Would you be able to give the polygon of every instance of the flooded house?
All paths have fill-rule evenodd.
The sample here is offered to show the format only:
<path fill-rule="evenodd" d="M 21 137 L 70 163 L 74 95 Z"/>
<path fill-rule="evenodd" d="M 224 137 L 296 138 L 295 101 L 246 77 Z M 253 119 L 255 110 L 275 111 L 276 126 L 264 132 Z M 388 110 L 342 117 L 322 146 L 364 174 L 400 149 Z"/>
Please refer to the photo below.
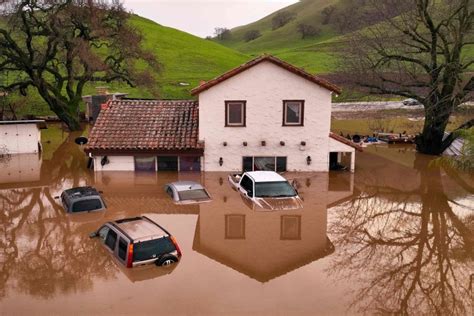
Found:
<path fill-rule="evenodd" d="M 103 106 L 91 133 L 89 143 L 85 150 L 94 161 L 94 170 L 99 171 L 237 171 L 254 171 L 259 170 L 321 172 L 329 171 L 331 166 L 343 164 L 353 172 L 355 165 L 355 151 L 362 148 L 343 138 L 330 132 L 332 95 L 341 93 L 340 88 L 323 79 L 269 55 L 263 55 L 202 84 L 191 91 L 198 101 L 182 100 L 110 100 Z"/>
<path fill-rule="evenodd" d="M 39 153 L 41 150 L 41 129 L 46 129 L 47 127 L 45 120 L 12 120 L 10 121 L 0 121 L 0 154 L 26 154 Z"/>

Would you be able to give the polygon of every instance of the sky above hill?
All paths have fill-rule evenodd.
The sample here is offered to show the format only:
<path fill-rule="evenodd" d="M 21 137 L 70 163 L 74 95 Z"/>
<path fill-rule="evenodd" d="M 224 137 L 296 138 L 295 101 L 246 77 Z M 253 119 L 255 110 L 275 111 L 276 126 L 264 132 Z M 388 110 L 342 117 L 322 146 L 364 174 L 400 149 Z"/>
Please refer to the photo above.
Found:
<path fill-rule="evenodd" d="M 275 11 L 298 1 L 299 0 L 124 0 L 124 6 L 134 13 L 166 26 L 170 26 L 201 37 L 205 37 L 209 35 L 213 35 L 215 27 L 224 27 L 231 28 L 253 22 Z"/>

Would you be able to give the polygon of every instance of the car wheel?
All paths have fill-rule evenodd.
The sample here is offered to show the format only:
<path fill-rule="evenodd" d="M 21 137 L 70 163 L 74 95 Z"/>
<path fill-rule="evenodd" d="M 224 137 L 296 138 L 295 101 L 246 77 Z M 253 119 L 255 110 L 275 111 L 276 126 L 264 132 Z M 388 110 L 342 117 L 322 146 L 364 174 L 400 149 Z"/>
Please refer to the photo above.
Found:
<path fill-rule="evenodd" d="M 161 257 L 156 261 L 156 265 L 159 266 L 169 266 L 178 261 L 178 259 L 177 257 L 173 255 L 168 254 Z"/>

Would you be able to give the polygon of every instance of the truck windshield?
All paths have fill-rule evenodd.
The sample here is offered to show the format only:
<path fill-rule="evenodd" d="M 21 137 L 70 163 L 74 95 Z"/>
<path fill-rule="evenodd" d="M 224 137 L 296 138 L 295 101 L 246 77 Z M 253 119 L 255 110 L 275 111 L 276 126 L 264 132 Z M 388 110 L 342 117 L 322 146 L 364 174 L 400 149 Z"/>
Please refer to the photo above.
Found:
<path fill-rule="evenodd" d="M 205 200 L 209 199 L 209 196 L 205 190 L 201 189 L 196 189 L 194 190 L 187 190 L 178 192 L 179 199 L 180 201 L 193 200 Z"/>
<path fill-rule="evenodd" d="M 286 181 L 279 182 L 259 182 L 255 183 L 255 197 L 292 197 L 296 196 L 296 192 L 292 186 Z"/>

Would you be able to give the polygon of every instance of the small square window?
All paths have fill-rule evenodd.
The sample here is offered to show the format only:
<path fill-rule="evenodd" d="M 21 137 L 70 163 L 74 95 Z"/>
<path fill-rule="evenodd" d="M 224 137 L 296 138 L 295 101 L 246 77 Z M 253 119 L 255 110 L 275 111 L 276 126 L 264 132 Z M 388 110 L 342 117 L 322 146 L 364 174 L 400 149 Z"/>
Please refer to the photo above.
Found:
<path fill-rule="evenodd" d="M 225 218 L 225 239 L 245 239 L 245 215 L 226 215 Z"/>
<path fill-rule="evenodd" d="M 280 239 L 283 240 L 301 240 L 301 216 L 297 215 L 285 215 L 281 216 L 281 224 Z"/>
<path fill-rule="evenodd" d="M 304 100 L 287 100 L 283 102 L 283 126 L 304 126 Z"/>
<path fill-rule="evenodd" d="M 246 101 L 225 101 L 225 126 L 232 127 L 244 127 L 246 124 Z"/>

